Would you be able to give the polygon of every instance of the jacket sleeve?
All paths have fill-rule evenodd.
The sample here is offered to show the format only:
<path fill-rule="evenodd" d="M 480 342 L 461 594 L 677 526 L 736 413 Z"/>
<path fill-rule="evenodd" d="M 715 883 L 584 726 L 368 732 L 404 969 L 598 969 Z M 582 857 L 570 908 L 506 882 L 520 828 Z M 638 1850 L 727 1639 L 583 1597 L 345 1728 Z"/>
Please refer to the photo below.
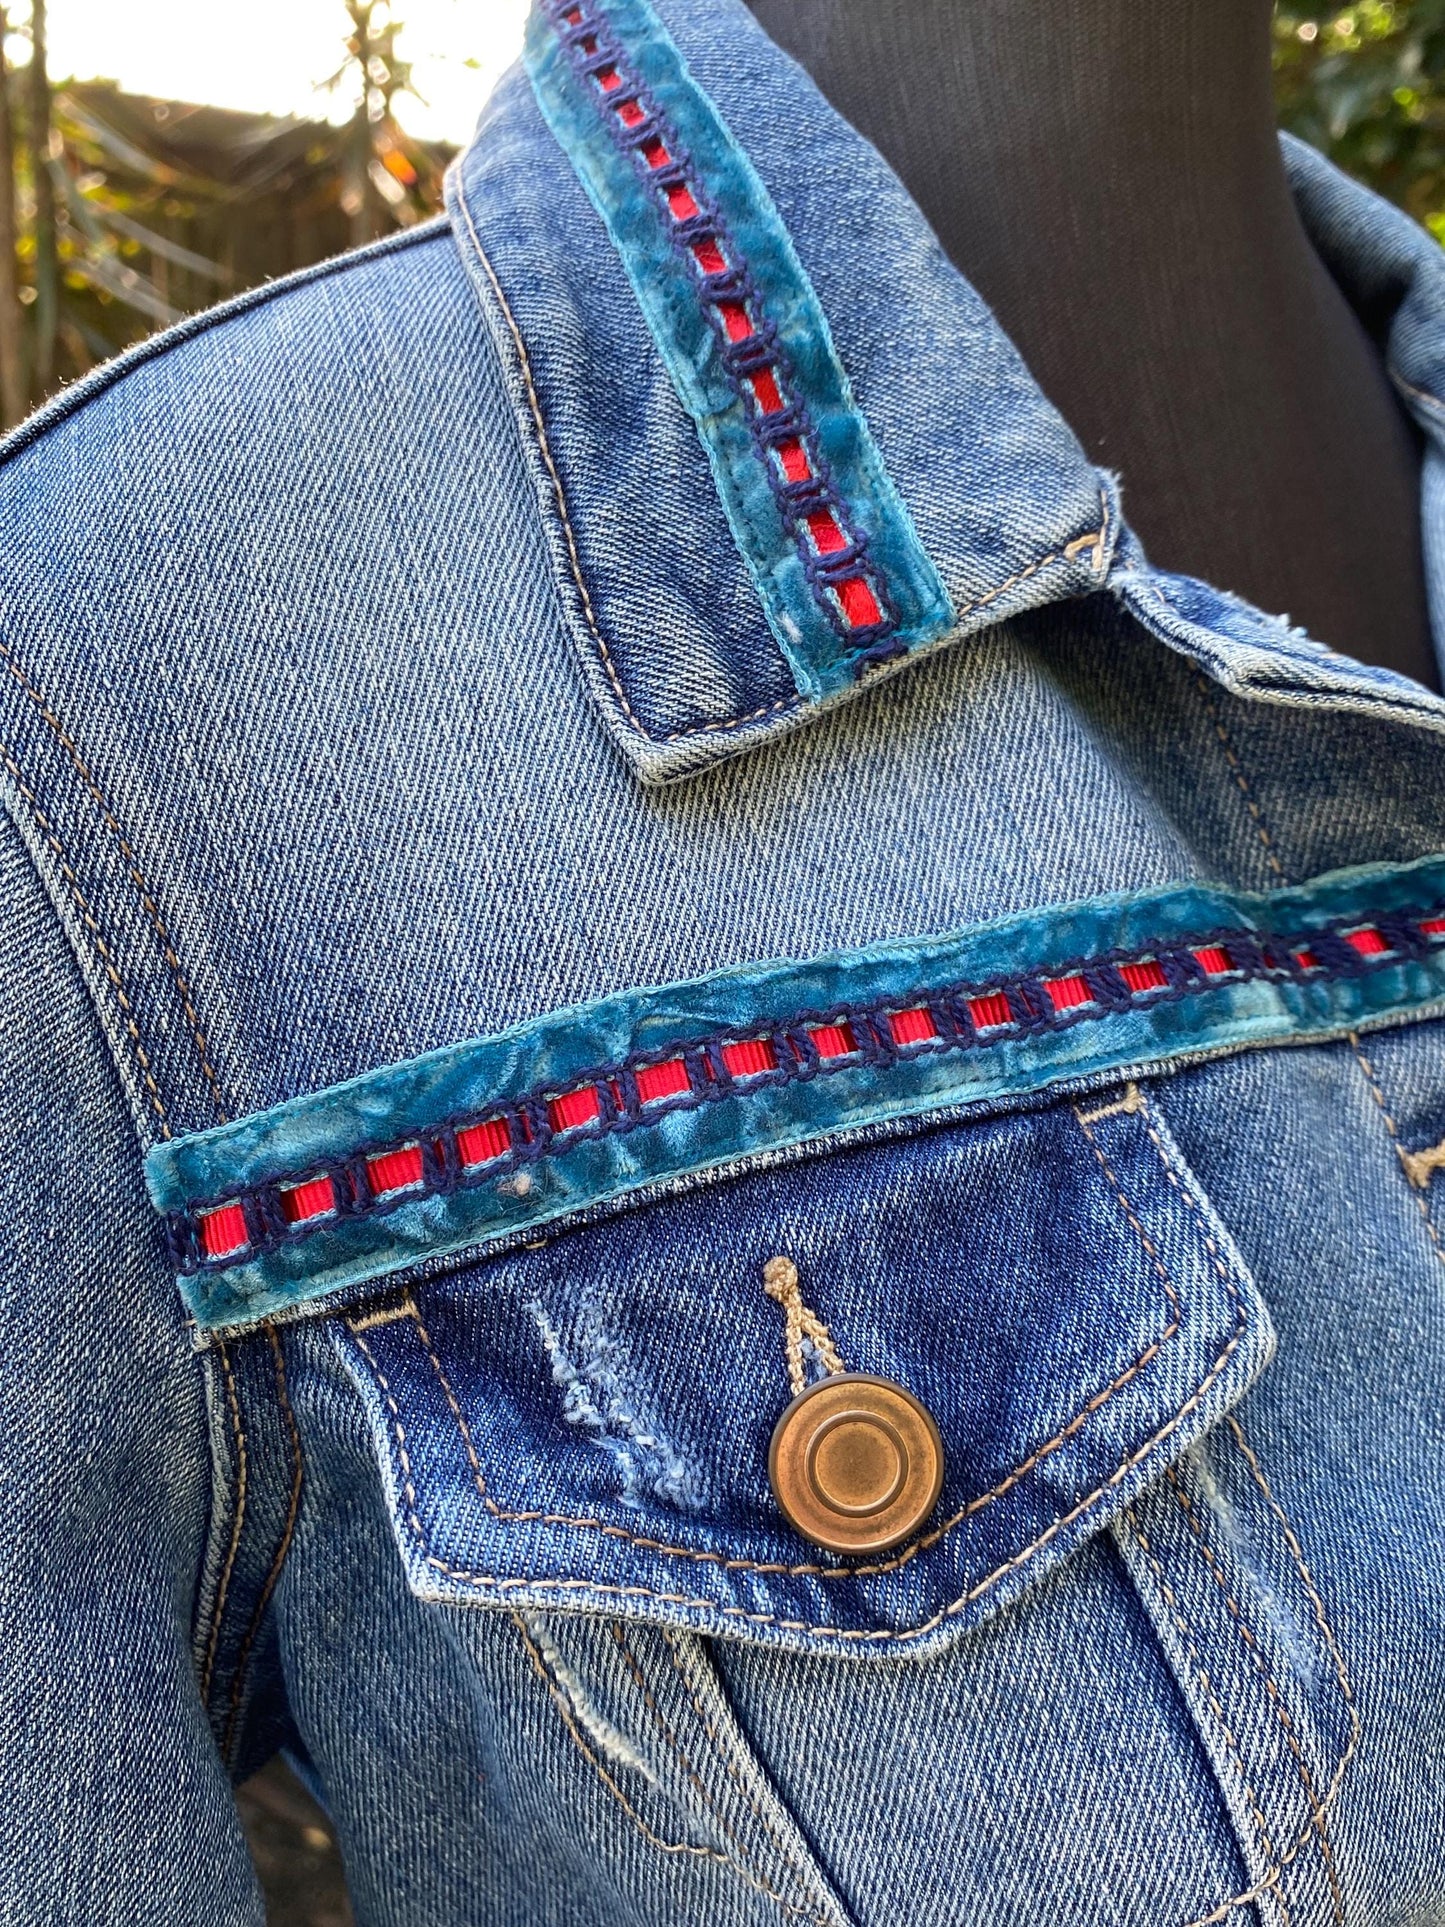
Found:
<path fill-rule="evenodd" d="M 194 1604 L 214 1502 L 204 1389 L 144 1189 L 137 1138 L 115 1068 L 65 935 L 12 821 L 0 810 L 0 1514 L 0 1756 L 5 1762 L 5 1798 L 0 1803 L 0 1921 L 260 1922 L 263 1912 L 225 1773 L 200 1698 L 191 1647 Z"/>

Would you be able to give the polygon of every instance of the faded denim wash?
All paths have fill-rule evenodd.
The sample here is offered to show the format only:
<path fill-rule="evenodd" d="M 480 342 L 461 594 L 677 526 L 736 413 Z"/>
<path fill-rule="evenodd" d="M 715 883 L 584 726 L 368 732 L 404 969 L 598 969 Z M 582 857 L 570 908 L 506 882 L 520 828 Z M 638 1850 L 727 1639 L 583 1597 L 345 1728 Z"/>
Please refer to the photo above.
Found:
<path fill-rule="evenodd" d="M 326 1803 L 365 1927 L 679 1927 L 679 1923 L 1367 1927 L 1445 1922 L 1445 1246 L 1445 703 L 1209 586 L 1155 570 L 1128 528 L 1120 479 L 1096 472 L 889 171 L 733 0 L 543 0 L 433 223 L 195 319 L 76 385 L 0 452 L 0 1065 L 2 1922 L 260 1923 L 264 1915 L 229 1789 L 283 1747 Z M 761 1275 L 782 1253 L 842 1365 L 905 1385 L 935 1417 L 946 1457 L 938 1510 L 910 1542 L 865 1560 L 820 1551 L 790 1528 L 767 1483 L 768 1438 L 791 1394 L 784 1314 Z M 1316 247 L 1371 329 L 1417 424 L 1434 635 L 1445 635 L 1445 263 L 1414 225 L 1290 142 L 1290 178 Z"/>

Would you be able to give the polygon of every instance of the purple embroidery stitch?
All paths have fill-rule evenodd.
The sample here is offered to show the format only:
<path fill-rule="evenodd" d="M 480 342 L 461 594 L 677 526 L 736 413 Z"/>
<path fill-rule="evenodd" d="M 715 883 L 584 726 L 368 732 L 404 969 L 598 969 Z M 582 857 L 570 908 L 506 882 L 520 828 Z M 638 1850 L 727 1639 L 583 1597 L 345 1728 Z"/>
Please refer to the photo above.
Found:
<path fill-rule="evenodd" d="M 787 1021 L 641 1052 L 577 1078 L 568 1088 L 597 1087 L 600 1112 L 591 1122 L 556 1131 L 549 1120 L 546 1088 L 438 1123 L 422 1142 L 423 1182 L 376 1196 L 370 1189 L 367 1160 L 419 1142 L 418 1137 L 362 1143 L 346 1159 L 300 1173 L 280 1173 L 236 1193 L 192 1203 L 166 1220 L 167 1250 L 179 1275 L 224 1270 L 305 1235 L 335 1217 L 379 1216 L 423 1196 L 442 1195 L 604 1136 L 646 1128 L 671 1113 L 864 1065 L 883 1070 L 901 1060 L 963 1049 L 985 1049 L 1008 1038 L 1102 1019 L 1131 1007 L 1170 1003 L 1200 992 L 1257 978 L 1306 984 L 1359 976 L 1377 966 L 1435 949 L 1445 938 L 1437 910 L 1382 916 L 1373 924 L 1391 947 L 1383 953 L 1361 953 L 1339 933 L 1361 928 L 1360 918 L 1341 919 L 1271 947 L 1241 928 L 1223 929 L 1142 950 L 1114 952 L 986 983 L 962 983 L 934 991 L 905 1006 L 895 997 L 801 1013 Z M 198 1219 L 237 1201 L 242 1207 L 249 1242 L 218 1258 L 205 1255 Z M 280 1210 L 279 1191 L 325 1175 L 334 1180 L 336 1211 L 288 1223 Z M 511 1147 L 481 1164 L 464 1166 L 456 1141 L 457 1131 L 496 1119 L 506 1119 Z M 681 1058 L 687 1070 L 689 1090 L 639 1103 L 636 1071 Z M 724 1047 L 745 1038 L 765 1038 L 774 1048 L 776 1068 L 735 1076 L 725 1066 Z M 886 1019 L 906 1007 L 929 1010 L 937 1035 L 903 1044 L 893 1041 Z M 1055 1009 L 1045 983 L 1081 975 L 1094 993 L 1094 1002 Z M 980 1034 L 969 1010 L 969 1001 L 1003 993 L 1012 1018 Z M 810 1034 L 817 1027 L 849 1025 L 857 1046 L 845 1054 L 823 1058 Z M 1117 970 L 1120 963 L 1157 962 L 1166 984 L 1131 992 Z M 1224 946 L 1231 968 L 1209 974 L 1194 953 Z M 620 1105 L 611 1090 L 614 1079 L 623 1095 Z"/>
<path fill-rule="evenodd" d="M 692 171 L 677 138 L 628 65 L 624 52 L 603 17 L 592 12 L 587 0 L 542 0 L 542 7 L 575 71 L 594 89 L 604 127 L 658 193 L 672 245 L 686 257 L 717 333 L 721 360 L 747 418 L 750 437 L 815 598 L 832 623 L 856 647 L 849 657 L 857 675 L 900 652 L 901 645 L 888 642 L 898 618 L 869 559 L 867 540 L 852 526 L 842 497 L 833 485 L 802 404 L 789 395 L 789 360 L 741 254 Z M 880 618 L 871 622 L 850 620 L 840 592 L 858 580 L 866 583 Z M 808 518 L 829 516 L 842 538 L 842 546 L 825 552 L 815 541 Z M 784 470 L 781 452 L 792 444 L 804 453 L 809 474 L 794 480 Z M 781 405 L 767 408 L 755 384 L 769 377 Z M 696 211 L 679 217 L 669 203 L 670 191 L 680 191 Z M 736 338 L 729 333 L 728 312 L 745 315 L 749 332 Z M 721 259 L 720 269 L 706 265 L 711 255 Z"/>

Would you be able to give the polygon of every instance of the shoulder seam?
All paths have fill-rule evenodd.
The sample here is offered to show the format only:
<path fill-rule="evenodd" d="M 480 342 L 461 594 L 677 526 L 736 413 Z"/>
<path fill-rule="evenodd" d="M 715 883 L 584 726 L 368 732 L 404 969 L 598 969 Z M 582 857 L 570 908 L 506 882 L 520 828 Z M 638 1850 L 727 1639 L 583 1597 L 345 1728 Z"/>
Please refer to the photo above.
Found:
<path fill-rule="evenodd" d="M 0 468 L 42 439 L 50 431 L 137 368 L 159 358 L 196 337 L 312 282 L 327 279 L 377 258 L 451 236 L 449 216 L 440 214 L 421 224 L 247 290 L 172 327 L 142 340 L 56 394 L 0 441 Z"/>

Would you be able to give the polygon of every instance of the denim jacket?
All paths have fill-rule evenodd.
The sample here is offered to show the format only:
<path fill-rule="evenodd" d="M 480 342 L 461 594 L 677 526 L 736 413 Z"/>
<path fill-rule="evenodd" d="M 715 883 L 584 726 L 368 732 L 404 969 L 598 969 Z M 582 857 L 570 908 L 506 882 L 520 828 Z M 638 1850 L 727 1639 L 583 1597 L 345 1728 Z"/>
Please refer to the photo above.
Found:
<path fill-rule="evenodd" d="M 732 0 L 537 0 L 526 49 L 450 178 L 447 217 L 196 318 L 80 382 L 9 439 L 0 458 L 1 986 L 2 1922 L 261 1922 L 229 1786 L 285 1746 L 331 1812 L 359 1921 L 381 1924 L 1119 1923 L 1293 1927 L 1445 1920 L 1445 1252 L 1437 1219 L 1445 1157 L 1445 702 L 1211 586 L 1151 567 L 1119 504 L 886 166 Z M 1423 440 L 1423 525 L 1436 637 L 1445 630 L 1445 263 L 1407 219 L 1289 142 L 1287 166 L 1315 246 L 1377 339 Z M 940 1475 L 847 1508 L 821 1424 L 788 1487 L 776 1435 L 881 1380 L 900 1461 Z M 843 1550 L 808 1522 L 813 1498 L 842 1518 Z"/>

